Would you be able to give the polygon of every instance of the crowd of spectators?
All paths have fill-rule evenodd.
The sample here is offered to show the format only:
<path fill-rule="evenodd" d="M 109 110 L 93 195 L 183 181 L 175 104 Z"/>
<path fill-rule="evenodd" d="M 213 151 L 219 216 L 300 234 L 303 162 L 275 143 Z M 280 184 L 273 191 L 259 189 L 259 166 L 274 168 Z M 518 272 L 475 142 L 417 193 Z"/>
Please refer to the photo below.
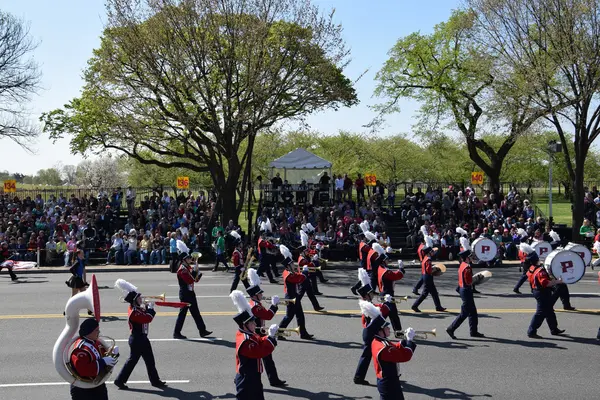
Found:
<path fill-rule="evenodd" d="M 78 198 L 74 193 L 67 197 L 62 194 L 51 195 L 45 202 L 41 195 L 20 197 L 13 194 L 0 195 L 0 242 L 7 242 L 12 259 L 19 261 L 36 261 L 38 249 L 42 256 L 40 261 L 46 265 L 59 265 L 70 266 L 77 249 L 84 249 L 87 262 L 91 253 L 98 252 L 103 253 L 107 263 L 114 261 L 118 264 L 150 263 L 156 264 L 169 262 L 171 238 L 184 240 L 190 249 L 197 251 L 211 246 L 209 227 L 219 224 L 215 212 L 217 197 L 214 191 L 200 192 L 195 196 L 190 192 L 181 192 L 175 197 L 166 193 L 153 192 L 138 200 L 134 189 L 130 187 L 125 190 L 119 188 L 110 191 L 100 190 L 97 195 L 84 194 Z"/>

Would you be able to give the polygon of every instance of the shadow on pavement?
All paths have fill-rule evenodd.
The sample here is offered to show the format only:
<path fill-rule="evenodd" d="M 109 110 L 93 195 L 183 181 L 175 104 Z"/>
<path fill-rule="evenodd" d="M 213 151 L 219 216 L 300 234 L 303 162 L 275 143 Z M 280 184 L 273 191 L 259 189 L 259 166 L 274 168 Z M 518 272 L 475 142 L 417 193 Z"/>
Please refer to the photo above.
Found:
<path fill-rule="evenodd" d="M 554 337 L 551 339 L 558 341 L 569 343 L 570 342 L 585 344 L 592 345 L 600 345 L 600 340 L 597 339 L 592 337 L 578 337 L 564 334 L 563 336 L 558 337 Z"/>
<path fill-rule="evenodd" d="M 116 316 L 101 316 L 101 322 L 107 322 L 124 321 L 128 319 L 118 317 Z"/>
<path fill-rule="evenodd" d="M 425 312 L 408 314 L 403 314 L 401 309 L 400 311 L 400 315 L 404 316 L 417 317 L 415 318 L 438 319 L 442 319 L 449 316 L 449 317 L 453 317 L 453 316 L 458 314 L 459 313 L 454 314 L 445 312 L 446 313 L 429 313 Z"/>
<path fill-rule="evenodd" d="M 302 339 L 291 341 L 293 340 L 284 340 L 287 342 L 304 343 L 312 345 L 316 345 L 329 346 L 337 348 L 346 349 L 350 349 L 354 348 L 358 349 L 362 348 L 363 343 L 355 342 L 337 342 L 315 338 L 312 340 L 302 340 Z"/>
<path fill-rule="evenodd" d="M 469 338 L 468 340 L 475 342 L 484 342 L 488 341 L 503 344 L 507 344 L 520 346 L 534 348 L 542 348 L 563 349 L 567 349 L 566 347 L 558 346 L 556 343 L 545 341 L 515 340 L 504 338 L 499 338 L 488 336 L 484 338 L 480 339 Z M 555 339 L 554 337 L 551 339 Z"/>
<path fill-rule="evenodd" d="M 462 343 L 452 342 L 445 342 L 429 340 L 418 340 L 417 343 L 419 345 L 435 347 L 449 349 L 459 349 L 464 350 L 473 347 L 490 347 L 488 346 L 474 345 L 468 344 L 461 342 Z"/>
<path fill-rule="evenodd" d="M 313 400 L 353 400 L 370 399 L 374 399 L 370 396 L 350 397 L 345 395 L 329 392 L 320 392 L 316 393 L 301 389 L 292 387 L 287 387 L 280 390 L 264 389 L 265 395 L 266 393 L 281 394 L 286 394 L 295 398 L 301 398 Z"/>
<path fill-rule="evenodd" d="M 19 280 L 13 281 L 12 284 L 33 284 L 50 282 L 47 280 L 40 280 L 42 281 L 34 280 L 23 280 L 23 278 L 19 276 Z"/>
<path fill-rule="evenodd" d="M 184 399 L 182 400 L 189 399 L 209 400 L 214 399 L 234 399 L 236 398 L 235 394 L 229 393 L 215 396 L 205 391 L 188 392 L 172 387 L 168 386 L 163 389 L 140 389 L 129 386 L 131 387 L 124 392 L 145 393 L 155 395 L 161 397 L 167 398 Z"/>
<path fill-rule="evenodd" d="M 402 386 L 403 392 L 408 393 L 415 393 L 424 394 L 432 398 L 439 399 L 472 399 L 478 397 L 484 397 L 491 398 L 492 396 L 488 394 L 476 395 L 468 394 L 464 392 L 448 388 L 434 388 L 436 389 L 421 388 L 410 384 L 406 382 L 402 382 Z"/>

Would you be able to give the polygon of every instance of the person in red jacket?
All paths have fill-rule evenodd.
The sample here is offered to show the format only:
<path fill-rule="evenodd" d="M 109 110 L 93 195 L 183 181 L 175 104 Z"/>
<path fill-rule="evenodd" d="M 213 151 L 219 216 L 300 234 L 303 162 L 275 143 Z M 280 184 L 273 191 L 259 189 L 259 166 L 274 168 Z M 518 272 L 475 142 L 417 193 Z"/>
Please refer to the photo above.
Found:
<path fill-rule="evenodd" d="M 418 307 L 427 297 L 431 293 L 437 312 L 442 312 L 447 309 L 442 307 L 437 290 L 434 283 L 433 271 L 433 267 L 430 254 L 433 250 L 432 244 L 427 243 L 423 250 L 424 257 L 421 263 L 422 269 L 422 277 L 425 288 L 420 296 L 413 304 L 411 308 L 415 312 L 419 313 L 421 312 Z"/>
<path fill-rule="evenodd" d="M 8 271 L 12 281 L 17 281 L 18 279 L 17 275 L 13 272 L 13 269 L 12 264 L 8 263 L 7 264 L 6 266 L 3 266 L 2 263 L 10 258 L 10 253 L 7 241 L 3 241 L 0 246 L 0 272 L 5 267 Z"/>
<path fill-rule="evenodd" d="M 127 293 L 124 300 L 129 303 L 128 316 L 128 320 L 129 328 L 131 333 L 129 338 L 130 354 L 121 371 L 115 380 L 114 383 L 118 388 L 124 390 L 128 389 L 127 382 L 141 356 L 143 358 L 151 385 L 155 387 L 163 387 L 167 386 L 165 382 L 160 379 L 155 364 L 155 360 L 151 344 L 147 336 L 148 335 L 149 325 L 153 320 L 156 313 L 152 302 L 144 306 L 142 297 L 135 286 L 124 280 L 120 279 L 116 281 L 115 286 Z"/>
<path fill-rule="evenodd" d="M 471 250 L 467 240 L 463 249 L 459 254 L 461 261 L 458 272 L 458 281 L 460 297 L 462 298 L 461 312 L 446 330 L 448 334 L 452 339 L 456 339 L 454 332 L 464 321 L 468 316 L 471 337 L 485 337 L 478 330 L 478 318 L 477 309 L 475 305 L 472 286 L 473 282 L 473 275 L 470 256 Z"/>
<path fill-rule="evenodd" d="M 272 264 L 272 260 L 275 256 L 271 253 L 276 250 L 277 246 L 269 240 L 267 239 L 267 235 L 266 231 L 261 229 L 260 236 L 257 243 L 257 252 L 259 256 L 259 265 L 258 272 L 260 276 L 265 276 L 262 274 L 266 273 L 270 283 L 277 283 L 277 281 L 275 280 L 271 271 Z"/>
<path fill-rule="evenodd" d="M 551 288 L 557 284 L 562 283 L 562 280 L 551 279 L 548 274 L 545 268 L 540 263 L 538 253 L 534 250 L 528 254 L 527 257 L 531 265 L 527 273 L 528 278 L 534 298 L 536 299 L 537 305 L 536 311 L 530 323 L 527 333 L 529 338 L 543 338 L 536 332 L 543 323 L 545 319 L 552 335 L 561 335 L 565 331 L 558 328 L 558 322 L 553 307 L 552 292 Z"/>
<path fill-rule="evenodd" d="M 373 357 L 373 363 L 377 379 L 377 386 L 381 400 L 403 400 L 404 398 L 398 372 L 398 363 L 411 361 L 416 345 L 413 341 L 415 331 L 410 327 L 404 332 L 405 339 L 400 342 L 393 343 L 386 339 L 390 334 L 390 329 L 389 324 L 382 316 L 378 316 L 371 321 L 369 328 L 371 331 L 376 332 L 371 345 L 371 350 Z"/>
<path fill-rule="evenodd" d="M 379 291 L 381 296 L 390 295 L 392 298 L 394 295 L 394 285 L 395 281 L 401 280 L 404 276 L 405 271 L 402 260 L 398 260 L 398 270 L 393 270 L 387 267 L 387 265 L 385 262 L 379 267 L 378 274 L 378 285 Z"/>
<path fill-rule="evenodd" d="M 234 278 L 231 285 L 230 289 L 230 293 L 234 290 L 236 290 L 238 285 L 241 280 L 243 284 L 246 289 L 250 286 L 246 275 L 246 279 L 241 279 L 241 278 L 246 268 L 250 266 L 244 266 L 244 260 L 242 251 L 242 247 L 243 247 L 240 235 L 235 231 L 231 231 L 229 234 L 235 238 L 234 243 L 235 247 L 231 257 L 232 263 L 234 267 Z M 253 251 L 249 248 L 249 252 Z"/>
<path fill-rule="evenodd" d="M 233 319 L 238 325 L 238 330 L 236 333 L 236 375 L 234 380 L 236 387 L 236 399 L 241 400 L 264 400 L 263 387 L 261 377 L 263 366 L 262 360 L 266 357 L 271 355 L 277 345 L 276 336 L 278 332 L 278 326 L 274 324 L 269 327 L 268 332 L 268 336 L 259 336 L 255 331 L 257 327 L 256 319 L 252 313 L 249 303 L 245 298 L 242 292 L 236 290 L 229 294 L 239 313 Z"/>
<path fill-rule="evenodd" d="M 365 236 L 359 244 L 358 249 L 358 254 L 360 262 L 360 268 L 367 270 L 367 261 L 369 252 L 372 250 L 372 246 L 377 240 L 376 236 L 372 233 L 366 230 L 361 234 Z M 352 287 L 351 286 L 351 291 L 354 295 L 358 295 L 358 290 L 362 284 L 360 280 Z"/>
<path fill-rule="evenodd" d="M 100 375 L 105 374 L 107 370 L 113 367 L 116 363 L 116 359 L 108 355 L 107 351 L 98 339 L 99 337 L 99 322 L 92 318 L 88 318 L 81 323 L 79 331 L 79 338 L 74 342 L 70 356 L 70 362 L 73 369 L 78 376 L 87 379 L 95 379 Z M 70 392 L 72 400 L 108 400 L 108 394 L 106 385 L 105 383 L 93 388 L 82 388 L 71 385 Z M 113 354 L 118 355 L 118 347 L 113 348 Z"/>

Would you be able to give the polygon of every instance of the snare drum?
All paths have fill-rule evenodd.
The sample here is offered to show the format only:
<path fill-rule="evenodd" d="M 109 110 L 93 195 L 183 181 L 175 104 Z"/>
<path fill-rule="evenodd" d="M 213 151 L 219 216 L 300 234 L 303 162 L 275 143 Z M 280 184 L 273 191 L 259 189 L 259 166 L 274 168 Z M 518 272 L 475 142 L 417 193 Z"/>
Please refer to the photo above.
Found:
<path fill-rule="evenodd" d="M 572 251 L 578 254 L 583 260 L 586 266 L 590 265 L 592 257 L 591 251 L 585 246 L 580 244 L 570 242 L 565 246 L 565 248 L 563 249 Z"/>
<path fill-rule="evenodd" d="M 472 246 L 473 252 L 479 261 L 489 262 L 496 258 L 497 254 L 497 246 L 495 242 L 490 239 L 486 238 L 479 238 L 473 241 Z"/>
<path fill-rule="evenodd" d="M 583 259 L 575 252 L 568 250 L 558 250 L 558 249 L 551 252 L 546 258 L 544 262 L 544 267 L 550 275 L 556 278 L 562 278 L 563 282 L 567 284 L 572 284 L 582 279 L 585 273 L 585 265 Z"/>
<path fill-rule="evenodd" d="M 539 257 L 539 260 L 543 262 L 546 258 L 553 250 L 551 244 L 545 241 L 536 241 L 532 243 L 532 246 L 536 251 Z"/>

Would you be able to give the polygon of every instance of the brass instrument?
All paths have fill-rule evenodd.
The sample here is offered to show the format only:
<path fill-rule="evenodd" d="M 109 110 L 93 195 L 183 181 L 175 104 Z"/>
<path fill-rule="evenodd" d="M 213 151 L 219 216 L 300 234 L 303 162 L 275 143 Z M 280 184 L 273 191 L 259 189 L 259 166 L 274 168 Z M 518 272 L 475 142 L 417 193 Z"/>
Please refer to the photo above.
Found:
<path fill-rule="evenodd" d="M 408 300 L 408 296 L 403 296 L 405 297 L 394 297 L 392 298 L 392 302 L 396 304 L 400 304 L 403 301 L 407 302 Z M 384 297 L 380 297 L 381 301 L 384 301 Z"/>
<path fill-rule="evenodd" d="M 308 267 L 308 271 L 311 272 L 321 271 L 321 266 L 317 267 Z"/>
<path fill-rule="evenodd" d="M 151 302 L 146 300 L 149 300 L 147 299 L 154 300 L 165 301 L 165 293 L 163 293 L 157 296 L 143 296 L 144 300 L 144 303 Z"/>
<path fill-rule="evenodd" d="M 435 328 L 429 331 L 422 331 L 416 330 L 415 332 L 415 336 L 413 337 L 420 339 L 427 339 L 429 335 L 436 336 L 436 330 Z M 396 336 L 404 336 L 404 331 L 395 331 Z M 398 341 L 400 340 L 395 340 Z"/>
<path fill-rule="evenodd" d="M 298 328 L 279 328 L 278 331 L 278 335 L 281 336 L 288 337 L 292 336 L 292 333 L 297 333 L 295 334 L 300 335 L 300 327 L 296 327 Z M 260 330 L 262 334 L 268 334 L 268 328 L 262 327 L 261 326 Z"/>
<path fill-rule="evenodd" d="M 199 269 L 198 259 L 202 257 L 202 254 L 198 252 L 195 252 L 191 254 L 191 256 L 194 260 L 194 264 L 193 271 L 195 275 L 195 282 L 197 282 L 200 280 L 201 276 Z"/>
<path fill-rule="evenodd" d="M 296 300 L 297 299 L 280 299 L 279 302 L 279 304 L 286 305 L 286 306 L 290 304 L 295 304 Z M 270 297 L 264 297 L 263 300 L 267 301 L 271 301 L 273 299 Z"/>
<path fill-rule="evenodd" d="M 240 278 L 242 281 L 247 279 L 248 271 L 248 270 L 256 259 L 254 255 L 253 249 L 251 246 L 248 250 L 246 261 L 244 264 L 244 270 L 241 275 Z"/>

